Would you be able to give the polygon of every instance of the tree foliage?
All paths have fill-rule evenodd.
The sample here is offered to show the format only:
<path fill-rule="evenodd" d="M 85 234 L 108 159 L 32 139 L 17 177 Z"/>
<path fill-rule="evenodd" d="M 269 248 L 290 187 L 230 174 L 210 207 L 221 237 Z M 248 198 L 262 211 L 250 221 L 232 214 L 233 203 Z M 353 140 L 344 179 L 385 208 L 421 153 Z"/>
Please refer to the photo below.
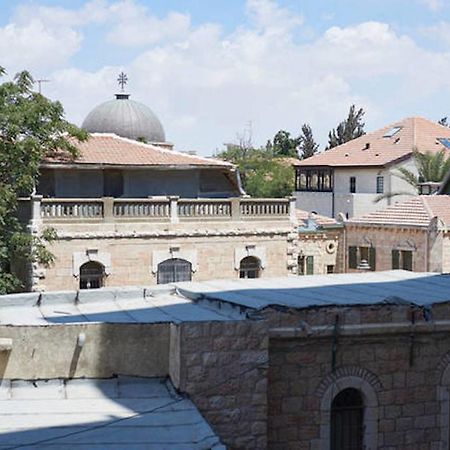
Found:
<path fill-rule="evenodd" d="M 300 143 L 299 146 L 300 159 L 304 159 L 308 158 L 312 156 L 317 152 L 319 148 L 319 144 L 315 142 L 313 135 L 312 129 L 311 129 L 310 125 L 305 123 L 302 126 L 301 130 L 302 132 L 299 138 Z"/>
<path fill-rule="evenodd" d="M 77 148 L 66 138 L 70 136 L 83 140 L 87 134 L 65 120 L 63 108 L 59 102 L 53 102 L 41 95 L 32 91 L 34 80 L 26 70 L 16 75 L 13 80 L 0 84 L 0 293 L 12 292 L 20 288 L 22 284 L 13 272 L 14 263 L 19 259 L 29 263 L 38 262 L 49 265 L 53 258 L 45 245 L 56 237 L 51 230 L 46 230 L 38 236 L 29 233 L 24 225 L 18 219 L 19 196 L 28 196 L 33 192 L 39 173 L 39 167 L 44 157 L 60 150 L 74 156 Z M 0 67 L 0 77 L 5 75 L 4 69 Z"/>
<path fill-rule="evenodd" d="M 217 155 L 220 158 L 231 162 L 237 165 L 239 169 L 243 186 L 246 193 L 254 197 L 284 197 L 291 194 L 294 188 L 294 173 L 290 162 L 282 157 L 275 156 L 271 146 L 267 146 L 259 149 L 240 145 L 229 145 L 225 151 Z"/>
<path fill-rule="evenodd" d="M 415 189 L 417 195 L 419 192 L 420 183 L 433 182 L 442 182 L 447 174 L 450 170 L 450 157 L 444 149 L 434 153 L 428 151 L 423 153 L 414 148 L 413 157 L 417 169 L 417 173 L 403 167 L 398 168 L 395 175 L 403 180 Z M 384 198 L 390 198 L 401 195 L 413 195 L 409 192 L 392 192 L 378 196 L 376 202 Z"/>
<path fill-rule="evenodd" d="M 342 121 L 337 127 L 329 132 L 328 139 L 329 139 L 327 149 L 330 149 L 359 137 L 365 134 L 364 129 L 365 124 L 363 120 L 365 113 L 363 109 L 356 110 L 355 104 L 349 108 L 349 112 L 346 120 Z"/>
<path fill-rule="evenodd" d="M 291 137 L 290 133 L 284 130 L 279 130 L 275 135 L 273 139 L 273 144 L 269 140 L 267 147 L 273 152 L 274 156 L 281 157 L 291 157 L 298 158 L 298 148 L 300 141 L 300 137 Z"/>

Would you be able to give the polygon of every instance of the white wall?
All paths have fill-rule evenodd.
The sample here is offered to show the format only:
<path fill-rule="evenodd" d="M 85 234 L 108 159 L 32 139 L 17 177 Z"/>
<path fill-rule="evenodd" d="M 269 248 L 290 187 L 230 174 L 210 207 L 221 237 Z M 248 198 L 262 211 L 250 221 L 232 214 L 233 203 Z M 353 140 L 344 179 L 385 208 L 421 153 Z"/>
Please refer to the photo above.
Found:
<path fill-rule="evenodd" d="M 294 195 L 296 198 L 296 206 L 297 208 L 311 212 L 312 210 L 318 214 L 323 215 L 330 217 L 332 216 L 332 200 L 333 194 L 330 192 L 297 191 L 296 191 Z"/>

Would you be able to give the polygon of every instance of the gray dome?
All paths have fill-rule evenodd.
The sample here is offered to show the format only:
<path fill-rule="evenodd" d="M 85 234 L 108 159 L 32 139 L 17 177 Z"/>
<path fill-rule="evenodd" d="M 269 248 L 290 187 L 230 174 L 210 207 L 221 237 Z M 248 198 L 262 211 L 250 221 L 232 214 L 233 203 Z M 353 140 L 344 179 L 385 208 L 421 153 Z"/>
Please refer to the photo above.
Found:
<path fill-rule="evenodd" d="M 93 109 L 87 116 L 83 122 L 82 128 L 91 133 L 113 133 L 126 138 L 134 139 L 143 138 L 150 142 L 165 142 L 165 135 L 164 130 L 159 120 L 150 108 L 141 103 L 129 100 L 129 94 L 116 94 L 116 99 L 102 103 Z"/>

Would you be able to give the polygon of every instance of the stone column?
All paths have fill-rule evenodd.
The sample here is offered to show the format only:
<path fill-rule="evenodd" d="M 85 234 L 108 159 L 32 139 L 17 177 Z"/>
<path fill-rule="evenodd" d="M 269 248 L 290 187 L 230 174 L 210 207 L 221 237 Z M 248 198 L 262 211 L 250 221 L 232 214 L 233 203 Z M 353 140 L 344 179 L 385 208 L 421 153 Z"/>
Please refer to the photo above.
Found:
<path fill-rule="evenodd" d="M 238 197 L 236 198 L 232 198 L 231 201 L 231 216 L 232 220 L 237 221 L 238 221 L 241 219 L 240 214 L 240 198 Z"/>
<path fill-rule="evenodd" d="M 103 216 L 104 220 L 108 222 L 112 222 L 114 219 L 114 210 L 113 212 L 114 204 L 114 198 L 112 197 L 102 197 L 103 205 Z"/>

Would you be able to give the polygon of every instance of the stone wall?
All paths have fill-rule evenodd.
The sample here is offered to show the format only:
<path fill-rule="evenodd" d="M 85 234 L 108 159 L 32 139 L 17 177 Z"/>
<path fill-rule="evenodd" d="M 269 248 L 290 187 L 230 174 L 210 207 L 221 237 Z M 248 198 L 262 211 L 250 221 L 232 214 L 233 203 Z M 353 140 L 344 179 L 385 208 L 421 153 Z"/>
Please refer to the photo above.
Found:
<path fill-rule="evenodd" d="M 434 305 L 432 312 L 414 308 L 398 306 L 327 308 L 306 312 L 293 312 L 287 322 L 281 317 L 270 319 L 274 324 L 278 321 L 279 328 L 273 328 L 270 333 L 268 387 L 268 449 L 330 449 L 330 411 L 332 399 L 343 389 L 351 387 L 361 390 L 364 401 L 364 445 L 367 450 L 384 449 L 427 450 L 448 448 L 449 425 L 450 343 L 448 318 L 450 311 L 450 304 Z M 335 333 L 336 315 L 339 319 Z M 286 327 L 289 322 L 294 327 Z"/>
<path fill-rule="evenodd" d="M 12 351 L 0 351 L 0 377 L 11 379 L 38 379 L 84 377 L 97 378 L 106 378 L 118 374 L 153 377 L 167 376 L 169 368 L 169 342 L 170 336 L 168 324 L 68 324 L 64 325 L 28 326 L 0 326 L 0 339 L 12 339 Z M 85 340 L 83 347 L 77 346 L 77 340 L 80 334 L 84 334 Z"/>
<path fill-rule="evenodd" d="M 266 229 L 262 223 L 252 229 L 222 229 L 214 228 L 195 231 L 199 223 L 191 223 L 180 226 L 172 231 L 168 229 L 152 230 L 148 232 L 133 229 L 133 224 L 128 225 L 128 231 L 118 233 L 105 231 L 96 233 L 70 231 L 65 234 L 60 233 L 61 238 L 53 243 L 49 250 L 55 255 L 55 262 L 48 268 L 41 268 L 39 284 L 34 287 L 35 290 L 61 290 L 78 289 L 79 260 L 83 262 L 90 251 L 90 258 L 96 261 L 96 255 L 103 255 L 108 261 L 108 267 L 105 286 L 155 285 L 157 281 L 155 258 L 165 254 L 164 260 L 173 257 L 192 260 L 193 266 L 192 280 L 201 281 L 219 278 L 239 278 L 239 261 L 236 261 L 236 255 L 247 256 L 253 254 L 263 260 L 263 267 L 260 277 L 270 277 L 283 276 L 296 271 L 296 261 L 289 259 L 290 248 L 295 237 L 288 240 L 288 235 L 292 234 L 289 229 L 273 229 L 268 222 Z M 89 230 L 89 226 L 85 224 L 83 228 Z"/>
<path fill-rule="evenodd" d="M 263 321 L 240 322 L 219 322 L 182 324 L 177 330 L 173 329 L 172 333 L 176 332 L 175 339 L 178 339 L 178 345 L 174 345 L 171 358 L 180 362 L 172 364 L 172 369 L 179 372 L 170 374 L 174 382 L 178 380 L 177 388 L 187 393 L 229 449 L 255 449 L 262 450 L 267 448 L 267 386 L 268 344 L 267 323 Z"/>
<path fill-rule="evenodd" d="M 428 264 L 428 245 L 432 246 L 432 242 L 428 243 L 428 228 L 388 226 L 371 226 L 346 223 L 345 228 L 346 253 L 348 253 L 348 246 L 375 247 L 376 251 L 376 271 L 392 270 L 392 249 L 409 250 L 413 252 L 413 271 L 421 272 L 430 270 Z M 434 261 L 437 263 L 433 267 L 441 267 L 441 261 Z M 348 260 L 347 262 L 347 272 L 355 271 L 357 269 L 348 269 Z"/>
<path fill-rule="evenodd" d="M 314 274 L 327 274 L 327 266 L 333 266 L 335 274 L 343 272 L 343 244 L 342 240 L 343 234 L 343 229 L 336 230 L 327 230 L 312 232 L 300 232 L 299 235 L 297 253 L 302 252 L 303 256 L 314 256 Z"/>

